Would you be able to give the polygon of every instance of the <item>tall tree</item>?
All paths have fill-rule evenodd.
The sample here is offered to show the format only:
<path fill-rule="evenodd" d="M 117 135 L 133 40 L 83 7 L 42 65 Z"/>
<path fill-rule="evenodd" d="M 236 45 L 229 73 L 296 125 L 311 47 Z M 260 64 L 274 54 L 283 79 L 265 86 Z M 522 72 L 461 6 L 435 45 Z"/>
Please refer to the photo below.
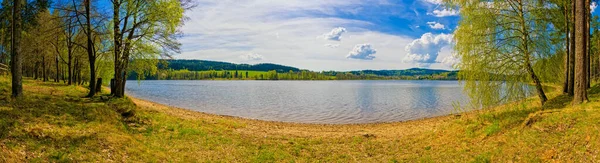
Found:
<path fill-rule="evenodd" d="M 12 86 L 12 97 L 19 98 L 23 96 L 22 77 L 22 57 L 19 52 L 20 48 L 21 30 L 21 14 L 14 14 L 17 13 L 21 13 L 23 0 L 14 0 L 13 6 L 12 23 L 11 34 L 12 32 L 11 47 L 11 64 Z"/>
<path fill-rule="evenodd" d="M 570 25 L 571 28 L 570 33 L 566 34 L 568 35 L 570 39 L 569 64 L 568 68 L 570 76 L 569 75 L 568 95 L 572 96 L 574 95 L 575 85 L 575 34 L 575 10 L 576 12 L 575 5 L 575 0 L 571 0 L 571 15 L 570 19 L 572 23 Z"/>
<path fill-rule="evenodd" d="M 576 58 L 575 69 L 575 80 L 574 95 L 573 104 L 580 104 L 588 100 L 587 93 L 588 84 L 587 86 L 586 57 L 587 53 L 586 42 L 586 19 L 587 7 L 588 9 L 590 4 L 586 5 L 586 0 L 577 0 L 574 8 L 575 12 L 575 46 L 576 44 L 575 51 Z"/>
<path fill-rule="evenodd" d="M 177 29 L 183 24 L 184 12 L 186 8 L 186 2 L 178 0 L 111 0 L 113 7 L 113 18 L 114 64 L 115 68 L 114 77 L 114 86 L 110 93 L 117 97 L 124 97 L 124 90 L 126 82 L 126 77 L 129 70 L 129 64 L 132 58 L 140 58 L 153 59 L 157 62 L 156 58 L 162 55 L 167 57 L 170 52 L 179 52 L 179 44 L 176 40 Z M 156 63 L 147 65 L 155 67 Z M 146 55 L 145 57 L 135 56 L 136 55 Z M 144 74 L 143 72 L 137 74 Z"/>
<path fill-rule="evenodd" d="M 562 9 L 562 15 L 564 19 L 564 25 L 563 29 L 565 41 L 565 46 L 566 52 L 564 56 L 564 67 L 563 65 L 564 74 L 563 93 L 572 95 L 573 73 L 571 68 L 573 64 L 571 57 L 574 56 L 572 51 L 571 44 L 572 44 L 571 39 L 573 36 L 570 34 L 572 30 L 572 3 L 568 0 L 561 0 L 555 3 L 560 5 Z"/>

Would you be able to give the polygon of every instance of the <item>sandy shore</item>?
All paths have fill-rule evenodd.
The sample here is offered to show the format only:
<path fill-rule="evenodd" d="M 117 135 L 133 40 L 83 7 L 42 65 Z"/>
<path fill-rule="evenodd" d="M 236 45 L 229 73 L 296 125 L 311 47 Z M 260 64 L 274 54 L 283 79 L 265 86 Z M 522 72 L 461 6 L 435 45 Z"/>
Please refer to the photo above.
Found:
<path fill-rule="evenodd" d="M 152 111 L 156 111 L 165 113 L 169 115 L 185 119 L 201 119 L 214 122 L 223 121 L 230 121 L 245 126 L 237 129 L 240 132 L 249 134 L 278 135 L 301 137 L 343 137 L 360 135 L 367 136 L 375 136 L 379 138 L 395 138 L 417 134 L 430 131 L 435 131 L 447 125 L 460 116 L 452 115 L 442 116 L 402 122 L 363 124 L 309 124 L 281 122 L 256 120 L 230 116 L 217 115 L 199 112 L 165 105 L 146 100 L 130 97 L 135 104 L 141 109 Z M 465 113 L 461 116 L 468 116 L 478 111 Z"/>

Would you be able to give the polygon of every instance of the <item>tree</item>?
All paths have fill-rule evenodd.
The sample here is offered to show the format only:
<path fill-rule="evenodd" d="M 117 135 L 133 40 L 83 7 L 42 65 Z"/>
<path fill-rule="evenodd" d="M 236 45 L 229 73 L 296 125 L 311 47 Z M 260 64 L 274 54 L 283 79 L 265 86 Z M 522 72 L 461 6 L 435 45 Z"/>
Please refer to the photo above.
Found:
<path fill-rule="evenodd" d="M 21 30 L 21 14 L 13 14 L 16 13 L 21 13 L 21 6 L 23 2 L 22 0 L 14 0 L 12 16 L 12 26 L 11 30 L 12 36 L 11 42 L 12 40 L 11 47 L 11 64 L 12 86 L 12 97 L 18 98 L 23 96 L 22 77 L 22 57 L 19 52 L 20 48 Z"/>
<path fill-rule="evenodd" d="M 569 21 L 571 16 L 571 14 L 570 10 L 572 10 L 569 1 L 562 1 L 562 3 L 558 3 L 562 6 L 564 21 L 564 26 L 563 28 L 565 33 L 566 51 L 564 59 L 564 78 L 563 93 L 567 93 L 568 94 L 572 88 L 569 88 L 572 86 L 572 82 L 573 82 L 571 78 L 573 75 L 570 68 L 572 64 L 571 63 L 571 54 L 572 48 L 570 47 L 571 41 L 571 37 L 570 33 L 572 29 L 571 28 L 571 21 Z"/>
<path fill-rule="evenodd" d="M 82 4 L 84 9 L 83 13 L 80 13 L 75 0 L 73 0 L 74 11 L 75 15 L 74 15 L 79 25 L 81 30 L 85 35 L 86 41 L 86 45 L 79 45 L 86 50 L 87 54 L 90 75 L 89 80 L 89 94 L 85 97 L 93 97 L 96 93 L 96 61 L 97 57 L 96 52 L 95 41 L 93 36 L 94 30 L 92 29 L 92 25 L 91 4 L 91 0 L 83 0 Z M 81 19 L 82 16 L 85 22 L 84 23 Z"/>
<path fill-rule="evenodd" d="M 533 83 L 535 90 L 542 105 L 548 100 L 542 87 L 542 81 L 538 76 L 543 70 L 536 70 L 532 65 L 541 60 L 551 58 L 553 51 L 549 36 L 549 21 L 546 15 L 552 8 L 544 8 L 538 6 L 544 6 L 544 1 L 522 1 L 518 0 L 496 1 L 489 1 L 478 3 L 465 0 L 453 1 L 453 4 L 461 8 L 461 20 L 454 36 L 457 43 L 455 47 L 458 56 L 461 62 L 455 66 L 460 69 L 459 79 L 465 83 L 465 90 L 476 106 L 488 106 L 502 102 L 526 98 L 529 93 L 529 88 L 522 83 Z"/>
<path fill-rule="evenodd" d="M 154 57 L 144 57 L 147 58 L 157 58 L 162 55 L 168 57 L 169 52 L 179 52 L 179 44 L 176 40 L 177 29 L 182 25 L 184 9 L 186 9 L 184 1 L 174 0 L 111 0 L 113 7 L 113 28 L 114 54 L 115 86 L 111 93 L 117 97 L 124 97 L 124 91 L 131 55 L 150 55 Z M 136 53 L 133 51 L 141 48 L 154 53 Z M 147 66 L 157 66 L 155 64 Z"/>
<path fill-rule="evenodd" d="M 589 4 L 586 5 L 586 0 L 576 0 L 574 9 L 575 11 L 575 50 L 576 62 L 575 65 L 575 82 L 573 104 L 580 104 L 588 100 L 586 91 L 588 87 L 587 81 L 586 62 L 587 49 L 586 46 L 586 25 L 587 9 Z"/>

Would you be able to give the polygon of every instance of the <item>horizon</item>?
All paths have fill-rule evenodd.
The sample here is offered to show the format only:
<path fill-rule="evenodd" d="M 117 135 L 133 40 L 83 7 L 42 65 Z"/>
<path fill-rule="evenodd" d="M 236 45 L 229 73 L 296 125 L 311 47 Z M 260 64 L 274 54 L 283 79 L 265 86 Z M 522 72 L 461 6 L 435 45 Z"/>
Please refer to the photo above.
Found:
<path fill-rule="evenodd" d="M 433 70 L 454 71 L 460 71 L 457 69 L 445 69 L 427 68 L 413 67 L 401 69 L 364 69 L 344 70 L 319 70 L 319 71 L 307 69 L 300 67 L 293 66 L 276 63 L 269 62 L 249 63 L 237 63 L 225 61 L 212 60 L 194 59 L 163 59 L 166 60 L 178 60 L 199 61 L 220 62 L 232 64 L 242 64 L 253 65 L 266 64 L 270 64 L 284 66 L 300 69 L 298 70 L 306 70 L 314 72 L 326 72 L 331 71 L 338 72 L 342 72 L 363 71 L 390 71 L 405 70 L 414 69 Z"/>

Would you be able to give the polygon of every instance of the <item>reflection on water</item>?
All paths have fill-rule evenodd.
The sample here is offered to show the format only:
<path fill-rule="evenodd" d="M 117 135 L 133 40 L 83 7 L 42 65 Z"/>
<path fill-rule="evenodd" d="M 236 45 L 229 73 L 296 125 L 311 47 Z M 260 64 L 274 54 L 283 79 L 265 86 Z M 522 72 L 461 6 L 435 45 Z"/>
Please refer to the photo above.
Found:
<path fill-rule="evenodd" d="M 453 111 L 452 102 L 458 102 L 465 105 L 468 101 L 467 97 L 462 93 L 462 88 L 457 81 L 143 81 L 138 85 L 135 81 L 127 85 L 127 93 L 136 97 L 170 105 L 208 113 L 236 116 L 255 119 L 291 122 L 310 123 L 333 123 L 337 124 L 386 122 L 401 121 L 448 114 Z"/>

